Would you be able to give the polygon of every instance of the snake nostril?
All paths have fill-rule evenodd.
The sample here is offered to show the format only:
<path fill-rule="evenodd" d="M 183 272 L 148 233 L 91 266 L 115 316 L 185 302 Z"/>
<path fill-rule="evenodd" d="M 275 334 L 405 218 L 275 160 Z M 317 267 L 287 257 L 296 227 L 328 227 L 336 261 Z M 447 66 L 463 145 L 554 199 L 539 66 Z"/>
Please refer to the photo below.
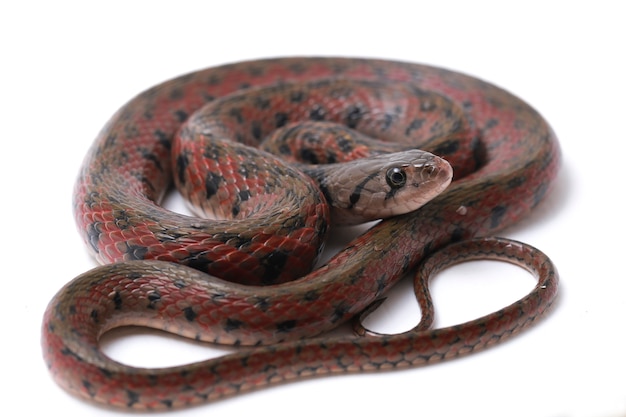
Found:
<path fill-rule="evenodd" d="M 436 171 L 437 169 L 434 163 L 433 162 L 429 162 L 425 164 L 422 169 L 422 172 L 428 176 L 432 176 Z"/>

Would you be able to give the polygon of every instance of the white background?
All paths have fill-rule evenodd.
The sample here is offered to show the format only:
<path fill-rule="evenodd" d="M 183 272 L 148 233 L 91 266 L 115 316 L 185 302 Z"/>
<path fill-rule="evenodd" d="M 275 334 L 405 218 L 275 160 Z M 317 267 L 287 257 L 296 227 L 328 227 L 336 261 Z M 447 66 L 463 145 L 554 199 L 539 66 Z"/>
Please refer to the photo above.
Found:
<path fill-rule="evenodd" d="M 0 6 L 0 110 L 2 204 L 0 241 L 2 258 L 0 317 L 0 380 L 3 406 L 12 415 L 32 415 L 43 410 L 68 416 L 113 415 L 119 412 L 96 407 L 66 394 L 50 378 L 41 358 L 40 337 L 41 316 L 50 298 L 68 280 L 94 266 L 75 230 L 70 206 L 73 181 L 88 146 L 112 113 L 135 94 L 161 81 L 195 69 L 251 58 L 292 55 L 334 55 L 391 58 L 442 66 L 475 75 L 503 87 L 527 100 L 548 119 L 562 142 L 564 164 L 555 191 L 533 216 L 502 234 L 538 246 L 558 265 L 562 280 L 559 302 L 543 322 L 500 346 L 466 358 L 434 366 L 389 373 L 331 377 L 284 385 L 171 414 L 224 416 L 267 415 L 373 415 L 590 416 L 610 417 L 626 415 L 625 301 L 623 172 L 625 152 L 625 14 L 617 1 L 576 2 L 394 1 L 253 1 L 177 2 L 8 2 Z M 532 286 L 532 279 L 515 269 L 484 262 L 449 270 L 433 282 L 439 326 L 464 321 L 501 307 L 524 295 Z M 133 337 L 119 333 L 106 341 L 108 353 L 134 365 L 160 366 L 197 360 L 216 354 L 211 348 L 145 332 Z M 378 330 L 402 329 L 418 319 L 407 283 L 386 315 L 378 316 Z"/>

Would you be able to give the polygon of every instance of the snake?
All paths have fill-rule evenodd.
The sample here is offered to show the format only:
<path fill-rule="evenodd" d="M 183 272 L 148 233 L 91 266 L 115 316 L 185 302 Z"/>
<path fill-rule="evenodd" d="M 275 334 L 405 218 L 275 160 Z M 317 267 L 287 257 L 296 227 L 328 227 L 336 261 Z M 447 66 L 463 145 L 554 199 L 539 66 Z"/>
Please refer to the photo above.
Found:
<path fill-rule="evenodd" d="M 429 364 L 469 354 L 495 344 L 524 329 L 544 315 L 556 298 L 559 275 L 546 254 L 527 244 L 492 236 L 528 215 L 553 189 L 561 158 L 558 139 L 545 119 L 524 101 L 491 83 L 454 71 L 421 64 L 375 59 L 328 57 L 290 57 L 238 62 L 185 74 L 144 91 L 123 106 L 102 129 L 85 158 L 76 183 L 73 203 L 75 218 L 83 240 L 101 265 L 71 280 L 51 299 L 42 322 L 43 358 L 55 382 L 74 395 L 114 407 L 138 409 L 169 409 L 208 402 L 281 382 L 328 374 L 364 371 L 381 371 Z M 249 145 L 259 146 L 267 135 L 312 136 L 299 133 L 297 122 L 323 125 L 322 130 L 340 129 L 339 138 L 350 133 L 403 141 L 446 159 L 454 170 L 451 185 L 416 209 L 378 221 L 322 265 L 312 270 L 323 244 L 321 235 L 331 226 L 325 216 L 329 208 L 322 190 L 308 207 L 310 217 L 295 216 L 276 226 L 267 222 L 268 211 L 289 211 L 270 197 L 302 171 L 273 160 L 260 167 L 250 164 Z M 434 310 L 428 288 L 429 278 L 447 266 L 475 259 L 492 259 L 518 264 L 537 277 L 537 285 L 523 298 L 491 314 L 458 325 L 433 329 Z M 99 348 L 99 338 L 112 328 L 130 325 L 151 327 L 202 341 L 233 344 L 241 349 L 221 357 L 177 367 L 149 369 L 131 367 L 109 358 Z M 388 289 L 408 273 L 414 273 L 415 293 L 423 316 L 417 326 L 405 333 L 386 335 L 367 330 L 360 322 L 381 303 Z M 173 183 L 201 190 L 196 209 L 209 216 L 227 215 L 227 220 L 204 219 L 171 212 L 158 205 Z M 251 198 L 268 180 L 263 172 L 277 166 L 281 177 L 266 197 Z M 298 152 L 308 160 L 338 159 L 330 144 L 319 150 Z M 229 193 L 232 202 L 220 214 L 200 201 Z M 233 153 L 222 152 L 212 141 L 226 134 L 234 137 L 233 146 L 246 145 Z M 325 332 L 351 320 L 354 324 L 354 336 L 326 336 Z M 361 178 L 347 195 L 356 207 L 367 181 Z M 237 228 L 236 223 L 258 214 L 255 227 Z M 230 168 L 218 172 L 212 162 L 227 160 Z M 231 186 L 235 176 L 257 185 Z M 205 168 L 193 175 L 194 166 L 205 164 Z M 199 120 L 199 129 L 188 123 Z"/>

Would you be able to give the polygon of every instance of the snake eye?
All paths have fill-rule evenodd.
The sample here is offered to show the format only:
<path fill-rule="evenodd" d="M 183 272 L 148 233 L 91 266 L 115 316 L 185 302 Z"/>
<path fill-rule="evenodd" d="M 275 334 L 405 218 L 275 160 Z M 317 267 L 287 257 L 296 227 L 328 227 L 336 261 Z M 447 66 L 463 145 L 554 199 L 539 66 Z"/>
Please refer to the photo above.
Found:
<path fill-rule="evenodd" d="M 407 177 L 405 171 L 397 167 L 393 167 L 388 170 L 386 174 L 386 180 L 390 187 L 394 189 L 400 188 L 404 186 L 406 182 Z"/>

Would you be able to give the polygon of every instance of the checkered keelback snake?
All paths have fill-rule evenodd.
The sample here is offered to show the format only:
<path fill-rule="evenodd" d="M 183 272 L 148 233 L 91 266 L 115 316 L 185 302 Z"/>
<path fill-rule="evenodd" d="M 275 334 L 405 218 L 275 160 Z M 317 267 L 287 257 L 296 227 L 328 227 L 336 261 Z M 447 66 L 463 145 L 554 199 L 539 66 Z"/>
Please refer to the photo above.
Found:
<path fill-rule="evenodd" d="M 549 192 L 560 163 L 559 144 L 545 120 L 524 102 L 502 90 L 477 79 L 446 70 L 413 64 L 375 60 L 331 58 L 286 58 L 237 63 L 188 74 L 148 90 L 126 104 L 103 129 L 87 157 L 77 183 L 74 203 L 76 219 L 84 239 L 100 260 L 107 263 L 72 280 L 52 300 L 44 316 L 42 341 L 45 360 L 58 383 L 78 395 L 115 406 L 155 409 L 176 407 L 215 399 L 276 382 L 335 372 L 386 369 L 430 363 L 478 350 L 520 330 L 543 313 L 555 297 L 558 277 L 549 259 L 532 247 L 508 240 L 492 238 L 469 240 L 476 236 L 489 236 L 525 216 Z M 428 90 L 453 104 L 440 114 L 462 113 L 462 133 L 444 135 L 418 145 L 449 160 L 456 177 L 448 189 L 418 210 L 381 221 L 316 270 L 296 280 L 314 262 L 318 249 L 309 248 L 316 229 L 326 229 L 319 207 L 313 203 L 313 219 L 282 223 L 278 235 L 231 226 L 214 230 L 211 222 L 174 214 L 156 205 L 173 180 L 202 189 L 206 197 L 228 191 L 229 176 L 211 167 L 196 179 L 182 170 L 196 162 L 188 150 L 172 158 L 173 139 L 181 124 L 204 104 L 242 89 L 250 91 L 273 84 L 326 82 L 329 78 L 379 83 L 407 83 L 419 95 Z M 428 274 L 449 264 L 476 258 L 498 258 L 521 265 L 536 274 L 539 283 L 527 297 L 495 313 L 451 328 L 428 330 L 433 314 L 427 287 Z M 179 367 L 160 369 L 137 369 L 115 362 L 101 352 L 97 339 L 110 328 L 132 324 L 158 328 L 202 340 L 253 346 L 223 357 Z M 429 114 L 437 111 L 429 99 L 422 101 L 416 113 L 407 118 L 402 103 L 384 103 L 382 111 L 370 111 L 367 99 L 359 96 L 358 85 L 309 101 L 306 87 L 289 91 L 285 100 L 308 106 L 301 119 L 340 122 L 368 134 L 386 130 L 397 132 L 388 136 L 411 136 L 414 130 L 433 131 L 439 127 Z M 399 335 L 374 335 L 357 325 L 361 338 L 327 338 L 318 335 L 362 313 L 404 274 L 420 265 L 415 286 L 423 317 L 416 329 Z M 253 100 L 246 95 L 227 110 L 220 126 L 248 145 L 296 120 L 281 103 L 258 96 Z M 242 168 L 247 150 L 232 158 L 204 147 L 204 156 L 211 160 L 233 159 L 233 174 L 247 177 L 255 167 Z M 235 216 L 255 211 L 246 205 L 254 191 L 236 188 L 238 206 L 227 209 Z M 197 269 L 237 282 L 253 281 L 254 287 L 212 278 Z M 297 239 L 290 236 L 292 223 L 304 226 Z M 424 263 L 425 255 L 436 253 Z"/>

